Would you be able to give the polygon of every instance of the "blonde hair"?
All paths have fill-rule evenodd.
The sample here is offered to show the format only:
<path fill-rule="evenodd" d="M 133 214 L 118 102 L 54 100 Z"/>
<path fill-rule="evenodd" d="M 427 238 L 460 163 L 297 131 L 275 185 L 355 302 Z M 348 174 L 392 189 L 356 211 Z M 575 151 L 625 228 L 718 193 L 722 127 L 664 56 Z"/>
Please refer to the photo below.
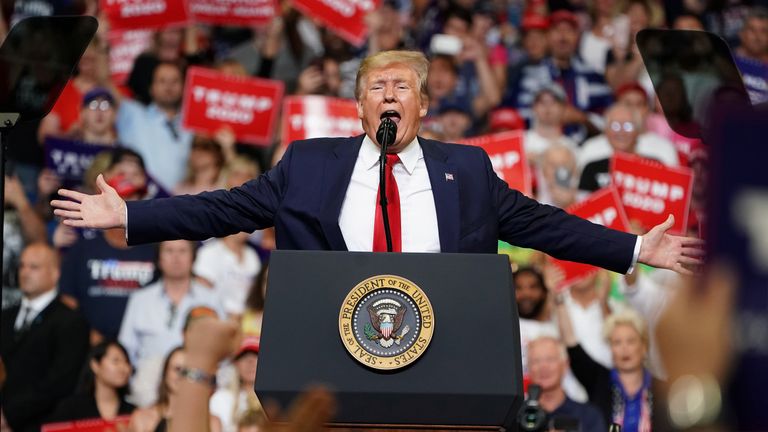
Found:
<path fill-rule="evenodd" d="M 545 333 L 533 339 L 528 342 L 527 346 L 528 354 L 535 345 L 545 342 L 549 342 L 554 343 L 562 360 L 567 362 L 568 358 L 568 354 L 565 346 L 559 338 L 554 335 Z M 531 355 L 528 355 L 529 360 Z"/>
<path fill-rule="evenodd" d="M 361 98 L 363 81 L 371 71 L 384 68 L 393 65 L 404 65 L 412 69 L 417 76 L 421 95 L 424 100 L 427 96 L 427 78 L 429 67 L 429 62 L 424 54 L 418 51 L 398 50 L 391 50 L 389 51 L 383 51 L 367 57 L 362 61 L 357 74 L 355 88 L 355 96 L 358 101 Z"/>
<path fill-rule="evenodd" d="M 627 325 L 634 329 L 640 336 L 641 340 L 647 348 L 649 344 L 649 336 L 647 327 L 644 319 L 634 309 L 626 308 L 619 312 L 613 313 L 605 320 L 603 328 L 603 335 L 606 341 L 610 342 L 611 335 L 617 326 L 622 325 Z"/>

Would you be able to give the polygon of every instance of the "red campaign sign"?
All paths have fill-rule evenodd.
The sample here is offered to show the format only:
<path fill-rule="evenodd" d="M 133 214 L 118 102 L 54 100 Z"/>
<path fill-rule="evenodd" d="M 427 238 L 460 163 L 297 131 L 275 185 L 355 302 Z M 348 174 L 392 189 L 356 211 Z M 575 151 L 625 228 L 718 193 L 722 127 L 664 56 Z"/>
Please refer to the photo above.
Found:
<path fill-rule="evenodd" d="M 670 213 L 675 217 L 675 222 L 669 233 L 684 234 L 687 226 L 690 207 L 693 178 L 692 169 L 681 167 L 667 167 L 656 161 L 642 158 L 636 155 L 616 153 L 611 160 L 611 169 L 612 181 L 619 192 L 625 210 L 630 221 L 637 221 L 644 230 L 648 230 L 656 225 L 665 221 Z"/>
<path fill-rule="evenodd" d="M 133 67 L 134 61 L 137 56 L 149 48 L 152 42 L 153 32 L 150 30 L 131 30 L 127 31 L 119 31 L 109 32 L 107 37 L 110 48 L 109 53 L 109 66 L 112 79 L 115 84 L 119 85 L 124 84 Z"/>
<path fill-rule="evenodd" d="M 296 140 L 323 137 L 346 137 L 358 135 L 363 133 L 361 122 L 358 116 L 356 102 L 352 100 L 321 96 L 293 96 L 285 98 L 283 105 L 282 144 L 286 145 Z"/>
<path fill-rule="evenodd" d="M 92 419 L 64 422 L 44 424 L 41 428 L 41 432 L 100 432 L 118 430 L 122 430 L 129 425 L 130 416 L 119 416 L 113 420 L 106 420 L 98 418 Z"/>
<path fill-rule="evenodd" d="M 617 190 L 613 186 L 609 186 L 593 193 L 580 202 L 572 205 L 565 209 L 568 213 L 588 220 L 594 223 L 602 225 L 612 229 L 629 232 L 629 223 Z M 559 267 L 564 273 L 565 278 L 557 289 L 561 289 L 595 273 L 600 268 L 585 264 L 560 260 L 549 257 L 550 262 Z"/>
<path fill-rule="evenodd" d="M 278 13 L 278 2 L 275 0 L 189 0 L 188 4 L 189 12 L 194 21 L 214 25 L 239 26 L 243 27 L 265 25 L 269 23 Z"/>
<path fill-rule="evenodd" d="M 510 188 L 515 189 L 526 195 L 532 195 L 531 175 L 523 144 L 524 136 L 521 131 L 510 131 L 475 137 L 463 140 L 458 143 L 482 147 L 488 154 L 494 170 L 498 176 L 508 184 Z"/>
<path fill-rule="evenodd" d="M 274 129 L 279 112 L 279 102 L 282 98 L 285 86 L 281 81 L 226 75 L 216 71 L 200 67 L 191 67 L 188 72 L 185 86 L 182 110 L 182 122 L 183 126 L 194 131 L 206 134 L 212 134 L 224 127 L 230 127 L 238 141 L 258 145 L 270 145 L 273 139 Z"/>
<path fill-rule="evenodd" d="M 99 0 L 100 10 L 106 14 L 112 31 L 134 29 L 154 29 L 185 25 L 189 22 L 185 0 Z"/>
<path fill-rule="evenodd" d="M 317 20 L 348 42 L 358 47 L 362 46 L 366 40 L 368 30 L 365 21 L 365 16 L 378 7 L 380 0 L 292 0 L 292 4 L 302 13 Z"/>

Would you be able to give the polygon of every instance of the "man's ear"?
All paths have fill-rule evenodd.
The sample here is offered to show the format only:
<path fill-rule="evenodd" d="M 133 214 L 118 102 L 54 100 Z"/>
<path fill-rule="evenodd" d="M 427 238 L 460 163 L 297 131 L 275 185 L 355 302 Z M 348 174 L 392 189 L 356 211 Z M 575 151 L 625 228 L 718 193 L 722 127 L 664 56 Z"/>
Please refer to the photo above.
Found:
<path fill-rule="evenodd" d="M 424 118 L 427 114 L 429 106 L 429 97 L 426 95 L 422 94 L 420 99 L 421 101 L 420 105 L 419 116 L 420 118 Z"/>
<path fill-rule="evenodd" d="M 364 115 L 362 100 L 358 99 L 356 100 L 356 104 L 358 116 L 359 119 L 363 119 Z"/>

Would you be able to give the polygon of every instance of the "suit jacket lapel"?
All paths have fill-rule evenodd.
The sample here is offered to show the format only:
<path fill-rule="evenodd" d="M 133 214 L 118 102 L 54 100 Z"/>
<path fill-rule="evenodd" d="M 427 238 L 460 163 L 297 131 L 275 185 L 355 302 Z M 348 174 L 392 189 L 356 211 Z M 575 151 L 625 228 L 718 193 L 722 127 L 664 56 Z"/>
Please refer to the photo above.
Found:
<path fill-rule="evenodd" d="M 435 141 L 419 138 L 429 176 L 434 198 L 437 215 L 441 252 L 455 253 L 459 251 L 460 212 L 459 203 L 458 173 L 454 164 L 450 161 L 447 153 Z"/>
<path fill-rule="evenodd" d="M 338 223 L 340 212 L 363 139 L 364 135 L 341 140 L 325 160 L 323 176 L 320 221 L 323 231 L 332 250 L 344 251 L 348 250 Z"/>

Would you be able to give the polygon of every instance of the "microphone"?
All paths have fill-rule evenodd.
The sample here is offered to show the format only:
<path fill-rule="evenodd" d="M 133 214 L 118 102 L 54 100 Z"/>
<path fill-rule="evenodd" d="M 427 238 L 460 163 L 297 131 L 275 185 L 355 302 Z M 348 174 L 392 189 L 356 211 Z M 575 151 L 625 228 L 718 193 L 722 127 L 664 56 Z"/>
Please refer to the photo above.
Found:
<path fill-rule="evenodd" d="M 376 134 L 376 138 L 378 142 L 383 149 L 394 143 L 397 131 L 397 124 L 388 117 L 384 117 L 381 122 L 379 126 Z"/>
<path fill-rule="evenodd" d="M 397 124 L 388 117 L 383 117 L 376 133 L 376 139 L 381 146 L 379 174 L 380 178 L 379 185 L 379 194 L 380 198 L 379 203 L 381 207 L 387 247 L 387 252 L 392 252 L 392 244 L 391 231 L 387 209 L 386 188 L 386 177 L 385 172 L 387 147 L 394 143 L 397 132 Z"/>

